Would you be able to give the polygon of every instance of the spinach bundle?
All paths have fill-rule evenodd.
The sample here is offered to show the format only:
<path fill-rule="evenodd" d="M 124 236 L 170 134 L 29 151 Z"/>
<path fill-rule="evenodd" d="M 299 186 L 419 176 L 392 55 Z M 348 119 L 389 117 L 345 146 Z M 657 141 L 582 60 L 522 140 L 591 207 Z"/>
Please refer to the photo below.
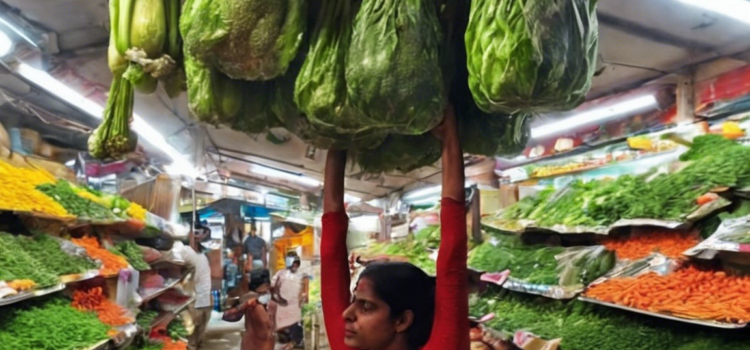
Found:
<path fill-rule="evenodd" d="M 488 113 L 513 113 L 519 111 L 540 112 L 572 109 L 580 104 L 589 90 L 596 65 L 598 46 L 598 25 L 596 17 L 596 0 L 566 0 L 554 1 L 532 0 L 473 0 L 468 27 L 465 34 L 466 51 L 468 56 L 469 86 L 479 108 Z"/>

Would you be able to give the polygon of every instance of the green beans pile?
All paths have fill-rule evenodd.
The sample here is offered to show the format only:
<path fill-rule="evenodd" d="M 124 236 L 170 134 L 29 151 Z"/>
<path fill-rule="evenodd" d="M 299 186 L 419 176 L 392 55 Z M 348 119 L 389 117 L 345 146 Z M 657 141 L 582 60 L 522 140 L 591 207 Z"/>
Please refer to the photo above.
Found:
<path fill-rule="evenodd" d="M 16 239 L 22 248 L 33 258 L 41 262 L 52 273 L 59 276 L 81 273 L 98 268 L 96 264 L 92 261 L 83 257 L 73 256 L 63 251 L 58 241 L 47 235 L 39 233 L 33 237 L 16 236 Z"/>
<path fill-rule="evenodd" d="M 83 349 L 108 338 L 107 333 L 109 327 L 99 321 L 96 313 L 78 311 L 71 306 L 69 300 L 59 297 L 42 300 L 37 299 L 11 307 L 4 307 L 0 313 L 0 350 L 16 350 L 23 349 L 46 350 L 66 350 Z"/>
<path fill-rule="evenodd" d="M 187 338 L 188 333 L 182 321 L 183 320 L 175 319 L 168 325 L 167 330 L 168 335 L 174 340 L 183 339 Z"/>
<path fill-rule="evenodd" d="M 153 311 L 149 310 L 150 311 L 145 311 L 138 314 L 136 321 L 137 325 L 143 329 L 149 329 L 151 326 L 154 320 L 158 317 L 159 313 L 157 311 Z"/>
<path fill-rule="evenodd" d="M 29 279 L 35 282 L 38 287 L 48 287 L 56 285 L 60 283 L 59 277 L 48 269 L 49 265 L 33 258 L 32 255 L 25 251 L 14 236 L 6 233 L 0 233 L 0 270 L 5 271 L 2 275 L 11 276 L 15 279 Z"/>
<path fill-rule="evenodd" d="M 137 244 L 132 241 L 126 241 L 116 244 L 115 248 L 117 252 L 124 256 L 130 264 L 132 266 L 139 271 L 143 271 L 151 269 L 150 265 L 144 260 L 143 254 L 140 248 Z"/>

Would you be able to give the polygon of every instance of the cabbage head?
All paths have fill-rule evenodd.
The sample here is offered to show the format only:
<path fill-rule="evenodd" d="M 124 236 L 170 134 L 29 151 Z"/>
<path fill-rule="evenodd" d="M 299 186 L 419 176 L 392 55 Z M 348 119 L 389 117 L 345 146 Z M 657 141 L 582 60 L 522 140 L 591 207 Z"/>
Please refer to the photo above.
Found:
<path fill-rule="evenodd" d="M 417 135 L 429 131 L 441 121 L 443 110 L 446 104 L 446 96 L 439 58 L 440 26 L 433 0 L 364 0 L 354 21 L 351 44 L 348 48 L 346 68 L 346 83 L 351 102 L 364 114 L 364 118 L 357 121 L 360 126 L 377 128 L 396 133 Z"/>
<path fill-rule="evenodd" d="M 361 170 L 366 173 L 376 173 L 398 171 L 396 172 L 407 173 L 416 169 L 433 164 L 439 160 L 441 156 L 441 144 L 439 140 L 429 133 L 419 135 L 405 135 L 393 134 L 389 135 L 381 145 L 373 149 L 353 151 L 353 156 L 356 160 Z"/>
<path fill-rule="evenodd" d="M 583 101 L 591 85 L 591 81 L 596 65 L 598 45 L 598 26 L 596 16 L 596 0 L 472 0 L 469 23 L 465 35 L 466 52 L 468 57 L 469 84 L 473 96 L 478 106 L 487 113 L 542 112 L 568 110 L 576 107 Z"/>
<path fill-rule="evenodd" d="M 210 66 L 214 67 L 233 79 L 252 80 L 270 80 L 284 73 L 291 61 L 295 56 L 302 40 L 306 25 L 307 5 L 306 0 L 188 0 L 183 7 L 183 11 L 180 20 L 180 30 L 183 37 L 186 51 Z"/>

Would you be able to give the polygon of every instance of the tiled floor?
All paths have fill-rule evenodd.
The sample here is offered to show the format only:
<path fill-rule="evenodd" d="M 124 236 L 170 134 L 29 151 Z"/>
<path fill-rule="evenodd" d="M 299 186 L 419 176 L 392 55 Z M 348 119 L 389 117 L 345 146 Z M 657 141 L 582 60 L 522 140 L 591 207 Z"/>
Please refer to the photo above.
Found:
<path fill-rule="evenodd" d="M 239 332 L 213 332 L 206 335 L 205 339 L 199 350 L 240 350 L 241 338 Z"/>

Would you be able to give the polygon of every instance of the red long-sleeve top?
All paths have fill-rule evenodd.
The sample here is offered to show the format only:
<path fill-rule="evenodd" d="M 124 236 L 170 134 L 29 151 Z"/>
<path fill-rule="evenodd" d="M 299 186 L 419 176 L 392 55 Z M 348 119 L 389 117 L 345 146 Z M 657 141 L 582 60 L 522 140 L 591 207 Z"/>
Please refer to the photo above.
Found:
<path fill-rule="evenodd" d="M 460 203 L 448 198 L 443 198 L 441 208 L 441 242 L 438 255 L 436 283 L 436 300 L 434 322 L 431 337 L 423 350 L 469 350 L 468 303 L 467 242 L 466 221 L 466 213 L 464 203 Z M 351 302 L 350 277 L 346 239 L 348 227 L 348 217 L 344 212 L 326 213 L 323 217 L 323 235 L 320 249 L 321 257 L 321 293 L 325 324 L 331 350 L 354 350 L 344 344 L 345 332 L 343 314 Z"/>

